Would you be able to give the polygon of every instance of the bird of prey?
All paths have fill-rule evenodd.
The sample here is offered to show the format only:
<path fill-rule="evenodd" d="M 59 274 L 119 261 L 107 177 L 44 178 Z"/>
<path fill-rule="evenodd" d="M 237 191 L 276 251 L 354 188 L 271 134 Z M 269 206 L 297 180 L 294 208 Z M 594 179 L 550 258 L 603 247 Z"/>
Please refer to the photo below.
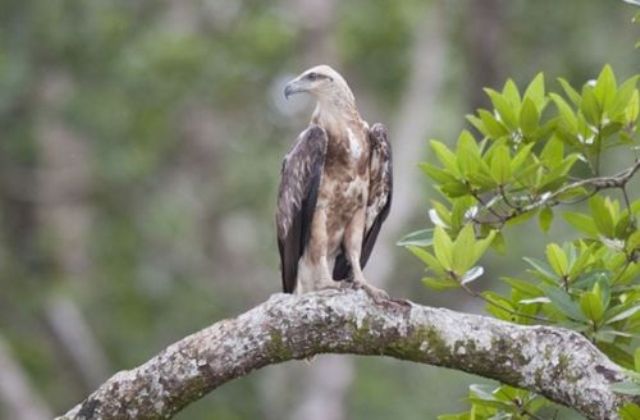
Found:
<path fill-rule="evenodd" d="M 307 70 L 286 85 L 284 92 L 286 98 L 294 94 L 308 93 L 318 101 L 309 125 L 301 134 L 283 161 L 278 195 L 276 219 L 278 244 L 280 254 L 283 289 L 286 293 L 302 293 L 347 284 L 364 289 L 377 301 L 388 297 L 386 292 L 369 284 L 364 277 L 362 270 L 370 256 L 383 222 L 389 214 L 392 195 L 392 174 L 391 151 L 386 128 L 379 122 L 370 127 L 361 117 L 357 109 L 354 96 L 344 78 L 328 65 L 320 65 Z"/>

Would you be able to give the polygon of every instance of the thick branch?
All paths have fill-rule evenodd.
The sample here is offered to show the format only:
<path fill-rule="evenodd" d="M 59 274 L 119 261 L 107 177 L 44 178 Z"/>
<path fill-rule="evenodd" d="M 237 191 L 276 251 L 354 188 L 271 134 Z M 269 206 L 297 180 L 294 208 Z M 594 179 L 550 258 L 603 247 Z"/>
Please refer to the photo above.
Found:
<path fill-rule="evenodd" d="M 300 296 L 278 294 L 237 318 L 220 321 L 170 346 L 144 364 L 134 369 L 117 373 L 84 401 L 59 419 L 166 418 L 224 383 L 267 365 L 308 357 L 320 353 L 349 353 L 365 355 L 382 355 L 465 371 L 537 392 L 556 402 L 572 407 L 591 419 L 617 419 L 616 409 L 629 398 L 612 392 L 608 384 L 624 380 L 624 372 L 581 335 L 568 330 L 541 326 L 520 326 L 486 317 L 421 306 L 409 302 L 387 301 L 377 304 L 362 291 L 339 291 L 329 290 Z"/>

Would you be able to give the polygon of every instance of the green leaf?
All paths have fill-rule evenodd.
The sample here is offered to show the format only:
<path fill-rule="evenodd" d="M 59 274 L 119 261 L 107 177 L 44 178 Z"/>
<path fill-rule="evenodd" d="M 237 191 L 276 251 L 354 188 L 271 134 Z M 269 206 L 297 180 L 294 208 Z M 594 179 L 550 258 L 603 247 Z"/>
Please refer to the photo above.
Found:
<path fill-rule="evenodd" d="M 444 268 L 440 262 L 433 255 L 427 251 L 419 247 L 410 245 L 406 247 L 410 252 L 420 259 L 429 269 L 433 271 L 437 274 L 442 276 L 446 274 Z"/>
<path fill-rule="evenodd" d="M 452 205 L 450 216 L 450 224 L 452 232 L 459 232 L 468 222 L 469 213 L 477 211 L 477 205 L 476 201 L 473 197 L 467 196 L 453 200 Z"/>
<path fill-rule="evenodd" d="M 614 73 L 610 65 L 605 65 L 596 82 L 593 92 L 598 101 L 600 108 L 606 112 L 610 109 L 617 92 L 617 85 Z"/>
<path fill-rule="evenodd" d="M 459 137 L 457 145 L 456 153 L 458 161 L 458 165 L 461 172 L 466 178 L 471 173 L 476 172 L 483 163 L 477 143 L 474 137 L 466 130 L 464 130 Z"/>
<path fill-rule="evenodd" d="M 488 136 L 494 139 L 497 139 L 508 134 L 509 132 L 505 126 L 499 121 L 489 112 L 485 110 L 481 109 L 477 111 L 488 134 Z"/>
<path fill-rule="evenodd" d="M 556 243 L 552 243 L 547 246 L 546 251 L 546 255 L 549 262 L 552 268 L 557 275 L 561 276 L 565 276 L 569 270 L 567 257 L 563 250 Z"/>
<path fill-rule="evenodd" d="M 637 279 L 640 275 L 640 264 L 632 263 L 615 279 L 614 284 L 623 285 L 629 284 L 632 281 Z"/>
<path fill-rule="evenodd" d="M 435 290 L 440 291 L 459 287 L 459 284 L 455 281 L 449 278 L 438 278 L 426 277 L 422 279 L 423 284 Z"/>
<path fill-rule="evenodd" d="M 566 102 L 563 98 L 556 94 L 550 92 L 550 96 L 556 106 L 561 117 L 561 124 L 569 134 L 576 135 L 578 132 L 578 127 L 576 115 L 570 106 Z"/>
<path fill-rule="evenodd" d="M 640 372 L 640 347 L 638 348 L 636 348 L 634 352 L 634 368 L 636 372 Z"/>
<path fill-rule="evenodd" d="M 630 381 L 624 381 L 616 383 L 610 385 L 610 389 L 617 393 L 623 394 L 627 395 L 640 396 L 640 384 Z"/>
<path fill-rule="evenodd" d="M 462 182 L 456 181 L 457 182 L 452 182 L 440 185 L 440 189 L 447 197 L 454 198 L 461 197 L 467 195 L 469 191 L 469 187 Z"/>
<path fill-rule="evenodd" d="M 480 294 L 489 302 L 485 308 L 489 313 L 498 318 L 504 320 L 512 320 L 513 316 L 513 312 L 515 311 L 511 302 L 498 294 L 492 291 L 485 291 Z"/>
<path fill-rule="evenodd" d="M 515 110 L 519 110 L 521 105 L 521 99 L 519 91 L 516 85 L 512 79 L 508 79 L 505 84 L 503 88 L 502 95 L 508 102 L 511 106 L 511 108 Z"/>
<path fill-rule="evenodd" d="M 573 153 L 569 155 L 543 177 L 544 182 L 540 188 L 544 190 L 545 189 L 555 189 L 561 186 L 563 182 L 562 178 L 566 176 L 573 166 L 578 159 L 578 153 Z"/>
<path fill-rule="evenodd" d="M 452 174 L 457 177 L 460 177 L 461 175 L 458 169 L 457 160 L 456 155 L 452 151 L 448 149 L 446 145 L 436 140 L 431 140 L 431 146 L 442 165 Z"/>
<path fill-rule="evenodd" d="M 473 250 L 476 241 L 473 226 L 471 223 L 465 225 L 458 235 L 458 236 L 453 244 L 453 270 L 459 274 L 465 274 L 473 265 L 475 263 Z"/>
<path fill-rule="evenodd" d="M 598 328 L 594 333 L 590 332 L 589 334 L 598 344 L 603 343 L 613 344 L 617 338 L 622 338 L 627 339 L 632 337 L 632 334 L 626 333 L 619 331 L 614 330 L 608 327 L 603 328 Z"/>
<path fill-rule="evenodd" d="M 511 175 L 511 164 L 509 150 L 507 145 L 502 144 L 497 146 L 493 154 L 491 162 L 491 174 L 495 181 L 499 184 L 503 185 L 507 183 L 510 179 Z"/>
<path fill-rule="evenodd" d="M 616 118 L 619 114 L 623 114 L 630 102 L 636 89 L 637 82 L 639 76 L 637 75 L 626 80 L 619 88 L 612 105 L 608 111 L 609 115 Z"/>
<path fill-rule="evenodd" d="M 597 323 L 601 320 L 604 313 L 604 308 L 601 301 L 600 297 L 596 293 L 592 292 L 584 292 L 580 297 L 580 306 L 582 311 L 587 318 Z"/>
<path fill-rule="evenodd" d="M 581 96 L 566 80 L 562 78 L 558 78 L 558 80 L 566 94 L 568 98 L 572 101 L 574 105 L 578 106 L 582 100 Z"/>
<path fill-rule="evenodd" d="M 466 114 L 466 119 L 482 134 L 487 137 L 491 137 L 491 136 L 484 123 L 482 119 L 474 115 L 468 114 L 467 116 Z"/>
<path fill-rule="evenodd" d="M 601 136 L 601 138 L 605 139 L 621 131 L 623 127 L 623 124 L 619 122 L 613 121 L 605 124 L 602 128 L 600 132 Z M 612 143 L 608 146 L 611 147 L 620 143 Z"/>
<path fill-rule="evenodd" d="M 543 284 L 540 287 L 544 292 L 547 297 L 551 300 L 552 304 L 566 316 L 574 320 L 583 322 L 587 320 L 578 307 L 578 306 L 565 291 L 555 286 Z"/>
<path fill-rule="evenodd" d="M 592 293 L 594 293 L 600 300 L 605 311 L 608 309 L 610 302 L 611 294 L 611 290 L 608 277 L 601 278 L 595 283 L 592 289 Z"/>
<path fill-rule="evenodd" d="M 554 274 L 552 269 L 549 265 L 542 261 L 532 258 L 524 257 L 523 260 L 533 267 L 535 271 L 539 273 L 545 277 L 549 279 L 556 279 L 559 277 L 555 274 Z"/>
<path fill-rule="evenodd" d="M 632 97 L 626 109 L 625 113 L 626 121 L 630 123 L 634 123 L 637 119 L 640 111 L 640 97 L 637 89 L 633 91 Z"/>
<path fill-rule="evenodd" d="M 494 239 L 491 243 L 491 247 L 497 252 L 502 255 L 506 254 L 506 242 L 504 238 L 504 235 L 499 231 L 498 230 L 494 237 Z"/>
<path fill-rule="evenodd" d="M 542 293 L 538 287 L 530 283 L 530 282 L 515 278 L 509 277 L 502 277 L 501 280 L 510 285 L 514 289 L 519 291 L 526 295 L 534 297 L 534 296 L 538 296 Z"/>
<path fill-rule="evenodd" d="M 610 278 L 610 271 L 603 269 L 596 269 L 580 274 L 571 285 L 575 288 L 583 290 L 591 290 L 597 282 L 601 281 L 608 282 Z M 571 268 L 571 274 L 574 274 L 574 267 Z"/>
<path fill-rule="evenodd" d="M 586 188 L 579 186 L 570 188 L 559 193 L 556 196 L 557 199 L 563 201 L 572 201 L 585 198 L 589 195 L 589 193 Z"/>
<path fill-rule="evenodd" d="M 633 369 L 633 359 L 632 355 L 631 355 L 618 345 L 602 342 L 598 343 L 599 349 L 603 351 L 610 358 L 615 362 L 628 369 Z"/>
<path fill-rule="evenodd" d="M 511 161 L 511 169 L 512 173 L 517 173 L 531 153 L 531 151 L 535 143 L 532 142 L 520 148 Z"/>
<path fill-rule="evenodd" d="M 640 230 L 634 232 L 627 238 L 626 245 L 626 249 L 631 252 L 639 248 L 640 248 Z"/>
<path fill-rule="evenodd" d="M 602 110 L 592 87 L 585 85 L 582 92 L 582 101 L 580 105 L 580 110 L 587 121 L 592 125 L 596 126 L 600 124 L 602 115 Z"/>
<path fill-rule="evenodd" d="M 490 245 L 493 243 L 498 231 L 492 230 L 486 237 L 480 240 L 476 241 L 473 247 L 473 264 L 479 260 L 484 254 Z"/>
<path fill-rule="evenodd" d="M 635 420 L 640 419 L 640 406 L 633 403 L 626 403 L 619 411 L 621 418 L 621 420 Z"/>
<path fill-rule="evenodd" d="M 471 420 L 471 418 L 468 412 L 463 412 L 465 413 L 453 414 L 449 414 L 439 415 L 436 420 Z"/>
<path fill-rule="evenodd" d="M 543 73 L 538 73 L 530 83 L 524 92 L 524 96 L 525 100 L 530 99 L 534 104 L 539 111 L 543 108 L 545 100 L 545 96 L 544 77 Z"/>
<path fill-rule="evenodd" d="M 610 238 L 614 236 L 614 225 L 613 218 L 607 206 L 603 197 L 596 195 L 589 200 L 589 205 L 593 216 L 593 220 L 598 231 L 603 235 Z"/>
<path fill-rule="evenodd" d="M 539 223 L 540 227 L 543 232 L 548 232 L 551 226 L 553 219 L 553 212 L 551 208 L 549 207 L 545 207 L 540 211 L 539 216 Z"/>
<path fill-rule="evenodd" d="M 533 135 L 533 134 L 538 127 L 539 117 L 540 117 L 539 112 L 535 104 L 530 98 L 525 98 L 520 111 L 520 126 L 524 134 L 527 136 Z"/>
<path fill-rule="evenodd" d="M 513 405 L 509 403 L 497 400 L 494 401 L 479 399 L 473 397 L 469 397 L 468 400 L 475 406 L 479 406 L 485 408 L 490 408 L 494 410 L 498 410 L 499 412 L 496 416 L 492 416 L 492 420 L 506 420 L 509 418 L 501 413 L 511 411 L 513 410 Z"/>
<path fill-rule="evenodd" d="M 563 160 L 564 156 L 564 144 L 558 137 L 554 136 L 548 140 L 540 154 L 540 158 L 549 166 L 554 167 L 558 166 Z"/>
<path fill-rule="evenodd" d="M 447 270 L 453 270 L 453 243 L 448 235 L 442 227 L 436 226 L 434 230 L 434 241 L 433 243 L 435 255 L 437 259 L 443 267 Z"/>
<path fill-rule="evenodd" d="M 606 324 L 611 324 L 628 318 L 640 311 L 640 304 L 638 304 L 619 313 L 614 316 L 613 316 L 605 321 Z"/>
<path fill-rule="evenodd" d="M 598 237 L 598 230 L 594 221 L 591 217 L 587 215 L 582 213 L 572 212 L 565 212 L 563 215 L 564 219 L 573 227 L 577 230 L 589 236 L 594 237 Z"/>
<path fill-rule="evenodd" d="M 436 167 L 430 164 L 426 163 L 420 163 L 419 166 L 423 172 L 437 183 L 440 184 L 453 183 L 457 181 L 454 175 L 447 171 Z"/>
<path fill-rule="evenodd" d="M 485 88 L 484 90 L 490 98 L 492 103 L 494 107 L 498 113 L 502 121 L 509 128 L 513 130 L 517 127 L 518 123 L 512 107 L 503 95 L 498 92 L 494 90 L 489 88 Z"/>
<path fill-rule="evenodd" d="M 614 230 L 614 237 L 619 238 L 623 238 L 628 236 L 632 232 L 635 227 L 632 225 L 636 221 L 631 220 L 627 214 L 620 216 L 615 225 Z"/>
<path fill-rule="evenodd" d="M 424 229 L 413 232 L 405 236 L 397 242 L 397 246 L 406 246 L 411 245 L 424 247 L 431 246 L 433 242 L 433 228 Z"/>
<path fill-rule="evenodd" d="M 570 265 L 571 265 L 570 273 L 569 274 L 571 278 L 576 278 L 584 273 L 593 256 L 593 251 L 594 245 L 592 245 L 581 249 L 581 251 L 577 258 L 574 259 Z M 601 275 L 596 277 L 596 280 L 603 280 L 608 281 L 608 271 L 604 270 L 606 274 L 599 273 Z M 592 283 L 589 288 L 590 288 L 594 285 Z"/>

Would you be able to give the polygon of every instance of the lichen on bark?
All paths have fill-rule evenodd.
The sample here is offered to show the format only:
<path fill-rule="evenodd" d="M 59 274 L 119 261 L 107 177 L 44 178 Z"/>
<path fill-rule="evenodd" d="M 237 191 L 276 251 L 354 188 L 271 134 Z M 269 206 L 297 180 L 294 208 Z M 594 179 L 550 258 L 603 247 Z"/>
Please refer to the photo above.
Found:
<path fill-rule="evenodd" d="M 572 407 L 590 419 L 616 419 L 618 407 L 632 398 L 611 392 L 610 384 L 624 380 L 624 371 L 612 362 L 585 338 L 572 331 L 542 326 L 520 326 L 486 317 L 427 307 L 406 301 L 373 301 L 364 291 L 342 290 L 327 290 L 300 296 L 275 294 L 266 302 L 235 318 L 218 322 L 173 344 L 139 367 L 116 374 L 85 400 L 58 419 L 166 418 L 226 382 L 269 364 L 310 357 L 320 353 L 348 353 L 364 355 L 382 355 L 465 371 L 537 392 L 558 403 Z"/>

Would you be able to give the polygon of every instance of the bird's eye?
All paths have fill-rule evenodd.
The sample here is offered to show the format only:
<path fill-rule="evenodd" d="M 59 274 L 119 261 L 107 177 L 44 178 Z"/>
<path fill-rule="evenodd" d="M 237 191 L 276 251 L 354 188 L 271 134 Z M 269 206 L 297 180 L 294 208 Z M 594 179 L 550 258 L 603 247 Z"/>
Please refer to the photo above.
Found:
<path fill-rule="evenodd" d="M 318 73 L 312 72 L 307 75 L 307 78 L 312 81 L 317 80 L 319 77 Z"/>

